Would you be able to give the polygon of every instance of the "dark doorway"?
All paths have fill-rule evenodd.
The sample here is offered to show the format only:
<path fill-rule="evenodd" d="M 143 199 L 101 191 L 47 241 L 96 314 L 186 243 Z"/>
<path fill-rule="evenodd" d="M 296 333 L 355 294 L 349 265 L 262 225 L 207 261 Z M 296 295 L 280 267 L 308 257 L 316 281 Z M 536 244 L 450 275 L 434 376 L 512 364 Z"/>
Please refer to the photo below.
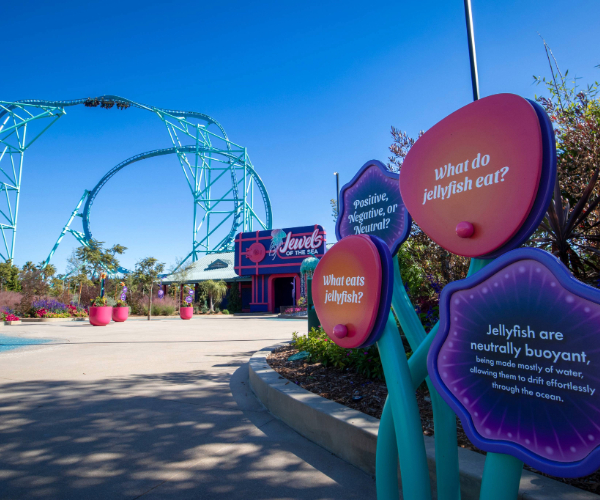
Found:
<path fill-rule="evenodd" d="M 252 298 L 252 290 L 251 285 L 249 286 L 242 285 L 241 293 L 242 305 L 242 312 L 250 312 L 250 305 Z"/>
<path fill-rule="evenodd" d="M 295 298 L 293 296 L 293 287 L 294 277 L 283 277 L 281 278 L 274 278 L 273 283 L 274 312 L 279 314 L 281 307 L 286 307 L 293 306 L 295 302 Z"/>

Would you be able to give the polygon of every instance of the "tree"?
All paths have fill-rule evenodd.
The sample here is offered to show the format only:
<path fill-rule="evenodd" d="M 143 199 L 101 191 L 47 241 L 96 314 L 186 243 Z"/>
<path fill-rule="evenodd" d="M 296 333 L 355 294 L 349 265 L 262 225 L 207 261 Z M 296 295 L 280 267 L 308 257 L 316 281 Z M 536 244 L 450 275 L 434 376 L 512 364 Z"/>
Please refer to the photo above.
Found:
<path fill-rule="evenodd" d="M 92 280 L 99 277 L 102 272 L 106 272 L 115 273 L 119 265 L 116 255 L 122 255 L 127 248 L 118 244 L 109 249 L 104 249 L 104 243 L 94 239 L 91 239 L 88 244 L 80 247 L 75 252 L 75 257 L 78 264 Z"/>
<path fill-rule="evenodd" d="M 551 118 L 554 127 L 557 152 L 558 174 L 553 198 L 546 215 L 532 243 L 550 251 L 568 267 L 578 279 L 598 286 L 600 274 L 600 196 L 595 195 L 600 171 L 600 114 L 599 83 L 595 82 L 583 90 L 578 86 L 577 79 L 567 80 L 568 72 L 562 73 L 550 48 L 544 40 L 544 46 L 550 69 L 551 78 L 533 76 L 536 83 L 545 85 L 550 97 L 536 96 L 536 100 L 542 105 Z"/>
<path fill-rule="evenodd" d="M 27 262 L 24 266 L 19 275 L 21 283 L 22 293 L 23 294 L 20 305 L 21 313 L 26 314 L 31 313 L 32 303 L 37 300 L 48 294 L 49 286 L 43 274 L 42 270 L 38 268 L 30 262 Z"/>
<path fill-rule="evenodd" d="M 214 313 L 214 306 L 221 302 L 227 293 L 227 286 L 225 282 L 221 281 L 208 280 L 201 283 L 201 287 L 205 292 L 209 299 L 209 310 Z"/>
<path fill-rule="evenodd" d="M 0 290 L 15 291 L 21 291 L 21 286 L 19 278 L 19 269 L 17 266 L 13 265 L 11 260 L 0 263 Z"/>
<path fill-rule="evenodd" d="M 152 295 L 153 286 L 164 269 L 164 263 L 159 263 L 157 259 L 152 257 L 147 257 L 137 262 L 133 273 L 132 278 L 144 291 L 149 291 L 148 321 L 151 319 Z"/>
<path fill-rule="evenodd" d="M 31 261 L 27 261 L 24 265 L 22 269 L 22 271 L 32 271 L 36 269 L 36 268 L 35 264 Z"/>
<path fill-rule="evenodd" d="M 242 311 L 242 302 L 240 293 L 239 288 L 239 283 L 233 282 L 230 289 L 229 294 L 227 308 L 231 313 L 238 313 Z"/>
<path fill-rule="evenodd" d="M 37 265 L 41 272 L 44 280 L 48 281 L 49 280 L 56 274 L 56 268 L 54 265 L 50 264 L 44 265 L 44 261 Z"/>
<path fill-rule="evenodd" d="M 194 266 L 192 262 L 184 263 L 182 258 L 177 257 L 173 266 L 171 266 L 170 271 L 169 279 L 176 288 L 175 299 L 177 302 L 177 307 L 180 308 L 181 294 L 181 287 L 188 282 L 189 279 Z"/>

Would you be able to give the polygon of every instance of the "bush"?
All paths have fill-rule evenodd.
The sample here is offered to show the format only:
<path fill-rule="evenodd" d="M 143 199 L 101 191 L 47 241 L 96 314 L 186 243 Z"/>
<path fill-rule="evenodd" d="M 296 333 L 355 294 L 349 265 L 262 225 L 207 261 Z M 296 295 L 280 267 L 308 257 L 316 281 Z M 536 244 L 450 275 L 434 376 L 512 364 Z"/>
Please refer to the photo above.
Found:
<path fill-rule="evenodd" d="M 165 316 L 169 316 L 174 314 L 175 312 L 175 307 L 171 305 L 164 305 L 161 312 L 161 315 Z"/>
<path fill-rule="evenodd" d="M 222 314 L 228 315 L 229 313 L 230 312 L 226 309 L 224 309 L 220 312 L 222 312 Z"/>
<path fill-rule="evenodd" d="M 153 303 L 152 306 L 152 315 L 157 316 L 169 316 L 175 313 L 175 306 L 169 304 Z M 144 309 L 144 314 L 147 315 L 148 309 L 147 303 Z"/>
<path fill-rule="evenodd" d="M 325 366 L 332 366 L 339 370 L 353 370 L 366 377 L 371 378 L 384 379 L 383 369 L 377 347 L 373 346 L 367 348 L 345 349 L 338 346 L 330 339 L 322 328 L 313 329 L 306 335 L 301 335 L 296 332 L 292 334 L 293 339 L 292 345 L 300 351 L 306 351 L 310 353 L 308 361 L 321 363 Z"/>
<path fill-rule="evenodd" d="M 229 310 L 233 313 L 237 313 L 241 312 L 242 308 L 242 304 L 241 295 L 239 291 L 239 283 L 235 282 L 231 284 L 231 286 L 227 299 L 228 310 Z"/>
<path fill-rule="evenodd" d="M 22 294 L 18 292 L 12 291 L 0 291 L 0 311 L 4 311 L 9 313 L 13 313 L 18 307 L 22 299 Z"/>
<path fill-rule="evenodd" d="M 166 296 L 161 299 L 157 297 L 153 297 L 152 306 L 152 315 L 157 316 L 169 316 L 174 314 L 176 310 L 176 302 L 173 298 Z M 134 314 L 144 315 L 147 316 L 148 312 L 148 296 L 130 302 L 131 309 Z"/>

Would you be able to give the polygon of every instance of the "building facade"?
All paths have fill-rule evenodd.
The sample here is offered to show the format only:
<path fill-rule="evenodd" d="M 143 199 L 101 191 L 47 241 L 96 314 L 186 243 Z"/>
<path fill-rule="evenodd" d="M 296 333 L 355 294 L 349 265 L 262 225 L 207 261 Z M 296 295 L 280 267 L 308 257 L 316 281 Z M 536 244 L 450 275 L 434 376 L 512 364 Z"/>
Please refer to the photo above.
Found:
<path fill-rule="evenodd" d="M 300 268 L 303 260 L 310 257 L 321 258 L 326 250 L 326 233 L 320 225 L 308 226 L 241 233 L 236 236 L 234 256 L 235 261 L 234 270 L 239 277 L 251 277 L 251 296 L 249 306 L 250 312 L 265 312 L 278 313 L 282 307 L 295 305 L 298 299 L 302 296 L 304 284 L 301 279 Z"/>

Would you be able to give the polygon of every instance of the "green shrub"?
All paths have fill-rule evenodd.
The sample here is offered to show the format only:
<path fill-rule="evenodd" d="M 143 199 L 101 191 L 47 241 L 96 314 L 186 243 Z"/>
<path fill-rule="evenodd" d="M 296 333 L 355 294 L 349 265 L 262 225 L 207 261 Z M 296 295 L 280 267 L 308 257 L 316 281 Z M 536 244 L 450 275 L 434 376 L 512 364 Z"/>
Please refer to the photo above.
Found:
<path fill-rule="evenodd" d="M 175 312 L 175 306 L 168 304 L 170 305 L 164 305 L 162 306 L 161 315 L 165 316 L 169 316 L 174 314 Z"/>
<path fill-rule="evenodd" d="M 319 362 L 326 366 L 332 366 L 339 370 L 344 370 L 348 369 L 353 370 L 362 375 L 369 378 L 373 378 L 384 379 L 384 375 L 379 352 L 376 346 L 371 346 L 367 348 L 345 349 L 338 346 L 330 339 L 322 328 L 313 329 L 306 335 L 301 335 L 296 332 L 292 334 L 293 339 L 292 345 L 300 351 L 308 351 L 311 357 L 307 358 L 308 362 Z"/>
<path fill-rule="evenodd" d="M 223 309 L 221 312 L 226 315 L 230 314 L 228 310 L 227 309 Z"/>

